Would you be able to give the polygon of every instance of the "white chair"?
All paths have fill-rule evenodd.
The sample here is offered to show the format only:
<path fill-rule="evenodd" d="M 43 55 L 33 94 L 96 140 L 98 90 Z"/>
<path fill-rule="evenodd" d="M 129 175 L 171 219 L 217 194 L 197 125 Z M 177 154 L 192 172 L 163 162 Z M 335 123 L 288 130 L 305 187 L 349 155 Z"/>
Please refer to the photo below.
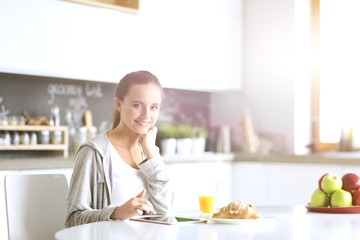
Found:
<path fill-rule="evenodd" d="M 5 187 L 6 205 L 8 226 L 9 240 L 45 240 L 54 239 L 55 232 L 65 228 L 66 206 L 66 199 L 68 191 L 68 186 L 66 178 L 63 174 L 13 174 L 5 176 Z"/>

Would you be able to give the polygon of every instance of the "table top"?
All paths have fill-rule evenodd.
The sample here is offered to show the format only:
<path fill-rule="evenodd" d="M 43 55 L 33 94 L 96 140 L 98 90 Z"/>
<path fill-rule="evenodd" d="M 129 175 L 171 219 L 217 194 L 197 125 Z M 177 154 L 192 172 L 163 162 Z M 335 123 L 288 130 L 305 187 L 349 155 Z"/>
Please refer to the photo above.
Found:
<path fill-rule="evenodd" d="M 360 239 L 360 214 L 336 214 L 307 212 L 305 206 L 296 205 L 298 206 L 266 206 L 257 208 L 259 215 L 264 217 L 268 220 L 263 221 L 247 223 L 243 221 L 237 224 L 226 224 L 213 222 L 207 223 L 184 223 L 173 225 L 167 225 L 141 222 L 131 221 L 106 221 L 87 224 L 61 230 L 55 234 L 55 239 L 60 240 L 67 240 L 124 239 L 195 239 L 217 240 L 228 239 L 249 239 L 253 240 L 264 239 L 292 239 L 296 240 L 300 239 L 304 240 L 309 239 L 325 239 L 329 240 L 336 239 Z M 196 217 L 196 211 L 175 213 L 174 216 L 187 217 Z"/>

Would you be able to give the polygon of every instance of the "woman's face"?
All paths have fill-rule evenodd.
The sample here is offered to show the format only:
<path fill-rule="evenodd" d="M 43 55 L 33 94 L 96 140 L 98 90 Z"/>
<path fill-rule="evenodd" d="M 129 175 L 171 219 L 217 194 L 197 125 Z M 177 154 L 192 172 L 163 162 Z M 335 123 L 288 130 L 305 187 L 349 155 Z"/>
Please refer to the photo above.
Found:
<path fill-rule="evenodd" d="M 161 101 L 162 94 L 161 93 L 161 89 L 156 85 L 151 83 L 149 84 L 139 84 L 131 86 L 128 92 L 123 101 L 117 99 L 117 103 L 118 109 L 121 113 L 121 122 L 125 124 L 131 130 L 138 134 L 145 134 L 148 132 L 149 128 L 155 125 L 157 120 L 158 120 Z"/>

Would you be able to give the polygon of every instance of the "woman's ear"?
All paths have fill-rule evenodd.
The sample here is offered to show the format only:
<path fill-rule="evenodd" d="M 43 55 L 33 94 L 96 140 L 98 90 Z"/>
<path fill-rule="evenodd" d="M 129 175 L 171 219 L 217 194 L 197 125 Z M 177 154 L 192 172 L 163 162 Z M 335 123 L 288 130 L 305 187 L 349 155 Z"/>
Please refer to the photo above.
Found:
<path fill-rule="evenodd" d="M 118 111 L 121 112 L 121 100 L 119 98 L 115 98 L 115 106 Z"/>

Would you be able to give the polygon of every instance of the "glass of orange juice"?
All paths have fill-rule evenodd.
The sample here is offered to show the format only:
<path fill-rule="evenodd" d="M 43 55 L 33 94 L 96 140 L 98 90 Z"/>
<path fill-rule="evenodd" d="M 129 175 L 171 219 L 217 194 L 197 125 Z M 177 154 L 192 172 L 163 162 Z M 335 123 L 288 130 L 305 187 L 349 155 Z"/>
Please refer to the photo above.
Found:
<path fill-rule="evenodd" d="M 216 212 L 217 193 L 218 191 L 218 183 L 219 182 L 216 181 L 212 182 L 207 182 L 203 183 L 200 187 L 199 202 L 200 211 L 200 215 L 204 217 L 211 217 L 214 212 Z"/>

